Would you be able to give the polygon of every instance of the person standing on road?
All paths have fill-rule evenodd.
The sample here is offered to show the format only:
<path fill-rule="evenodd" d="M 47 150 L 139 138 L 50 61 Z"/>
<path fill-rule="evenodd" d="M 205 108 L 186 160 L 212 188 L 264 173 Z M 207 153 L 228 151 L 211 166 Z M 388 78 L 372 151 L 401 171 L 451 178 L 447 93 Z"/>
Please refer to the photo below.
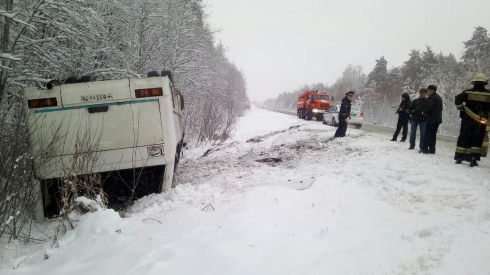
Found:
<path fill-rule="evenodd" d="M 413 100 L 409 108 L 411 117 L 410 145 L 409 150 L 415 149 L 415 144 L 417 128 L 418 126 L 420 130 L 419 152 L 422 152 L 424 147 L 426 124 L 426 117 L 421 113 L 425 108 L 427 104 L 427 89 L 419 89 L 419 98 Z"/>
<path fill-rule="evenodd" d="M 460 112 L 461 122 L 460 134 L 457 141 L 457 145 L 455 155 L 456 164 L 461 164 L 463 160 L 470 161 L 470 167 L 477 166 L 481 156 L 486 156 L 486 150 L 482 149 L 485 137 L 488 137 L 487 127 L 490 127 L 489 119 L 490 105 L 490 91 L 485 88 L 488 83 L 486 76 L 480 73 L 475 76 L 471 83 L 475 87 L 464 91 L 455 97 L 455 105 Z M 488 149 L 488 142 L 486 146 Z"/>
<path fill-rule="evenodd" d="M 402 96 L 400 104 L 396 113 L 399 116 L 396 130 L 391 141 L 396 141 L 401 129 L 403 128 L 402 139 L 399 141 L 404 143 L 407 137 L 408 129 L 408 124 L 410 117 L 409 112 L 409 108 L 411 103 L 410 101 L 410 97 L 408 93 L 403 93 Z"/>
<path fill-rule="evenodd" d="M 422 152 L 426 154 L 435 154 L 436 150 L 436 137 L 439 126 L 442 122 L 442 116 L 443 104 L 442 99 L 437 93 L 437 86 L 433 85 L 429 85 L 427 88 L 428 99 L 427 105 L 424 109 L 422 113 L 426 118 L 426 126 L 424 146 Z"/>
<path fill-rule="evenodd" d="M 347 130 L 347 126 L 348 122 L 351 118 L 350 113 L 351 115 L 351 102 L 353 97 L 354 91 L 350 91 L 345 94 L 344 100 L 343 98 L 338 116 L 338 119 L 339 123 L 338 128 L 335 133 L 334 137 L 345 137 L 345 134 Z"/>

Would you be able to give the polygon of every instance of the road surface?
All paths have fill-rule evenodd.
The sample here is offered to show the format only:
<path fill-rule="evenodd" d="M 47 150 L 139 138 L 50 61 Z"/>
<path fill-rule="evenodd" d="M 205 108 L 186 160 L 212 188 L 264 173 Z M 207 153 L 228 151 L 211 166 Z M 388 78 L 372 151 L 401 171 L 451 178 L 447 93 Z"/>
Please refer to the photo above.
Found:
<path fill-rule="evenodd" d="M 391 139 L 393 135 L 395 130 L 396 129 L 387 127 L 371 125 L 367 124 L 363 124 L 362 128 L 361 129 L 367 132 L 371 132 L 385 135 Z M 450 143 L 456 143 L 457 139 L 457 137 L 447 136 L 441 135 L 437 135 L 437 140 L 442 141 Z M 283 111 L 275 110 L 270 110 L 270 111 L 296 116 L 296 112 Z M 408 135 L 410 135 L 410 128 L 409 126 L 409 131 Z M 418 134 L 417 132 L 417 136 L 419 136 Z"/>

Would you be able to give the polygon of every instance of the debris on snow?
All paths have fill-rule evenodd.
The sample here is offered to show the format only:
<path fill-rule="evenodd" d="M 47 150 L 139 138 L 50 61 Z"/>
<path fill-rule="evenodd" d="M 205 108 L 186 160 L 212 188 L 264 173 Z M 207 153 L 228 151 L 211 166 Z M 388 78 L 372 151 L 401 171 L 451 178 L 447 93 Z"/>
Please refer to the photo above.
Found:
<path fill-rule="evenodd" d="M 238 158 L 241 160 L 244 161 L 254 161 L 260 157 L 259 155 L 253 152 L 253 147 L 248 153 Z"/>

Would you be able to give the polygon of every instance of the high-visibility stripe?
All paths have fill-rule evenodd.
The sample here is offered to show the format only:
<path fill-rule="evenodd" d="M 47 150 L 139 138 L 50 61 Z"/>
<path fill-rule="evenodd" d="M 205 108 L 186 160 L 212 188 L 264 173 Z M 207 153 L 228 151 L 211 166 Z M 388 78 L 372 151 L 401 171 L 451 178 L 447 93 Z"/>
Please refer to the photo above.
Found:
<path fill-rule="evenodd" d="M 458 110 L 463 109 L 464 105 L 463 104 L 460 104 L 456 105 L 456 106 Z"/>
<path fill-rule="evenodd" d="M 465 91 L 465 94 L 466 92 L 469 96 L 470 94 L 473 95 L 477 95 L 490 96 L 490 92 L 486 92 L 472 91 Z"/>
<path fill-rule="evenodd" d="M 482 149 L 481 147 L 471 147 L 470 150 L 471 153 L 480 153 L 481 155 Z"/>
<path fill-rule="evenodd" d="M 482 102 L 490 103 L 490 93 L 485 94 L 487 95 L 474 94 L 470 93 L 469 95 L 468 93 L 468 100 Z"/>
<path fill-rule="evenodd" d="M 473 147 L 469 148 L 457 147 L 456 149 L 456 153 L 465 154 L 476 153 L 480 153 L 480 155 L 483 151 L 484 150 L 480 147 Z"/>
<path fill-rule="evenodd" d="M 456 149 L 456 153 L 464 154 L 468 154 L 470 153 L 470 149 L 461 147 L 457 147 Z"/>
<path fill-rule="evenodd" d="M 481 150 L 482 152 L 481 148 L 471 148 L 470 153 L 480 153 L 481 155 Z"/>
<path fill-rule="evenodd" d="M 464 106 L 464 109 L 466 113 L 467 114 L 472 118 L 480 123 L 485 124 L 488 126 L 490 126 L 490 123 L 488 119 L 484 117 L 480 116 L 476 114 L 470 109 L 466 106 Z"/>

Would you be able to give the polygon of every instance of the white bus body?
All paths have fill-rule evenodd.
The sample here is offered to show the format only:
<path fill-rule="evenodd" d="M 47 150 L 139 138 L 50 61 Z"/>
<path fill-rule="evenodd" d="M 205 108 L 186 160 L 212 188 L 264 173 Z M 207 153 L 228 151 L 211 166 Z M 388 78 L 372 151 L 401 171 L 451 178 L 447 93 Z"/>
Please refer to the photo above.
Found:
<path fill-rule="evenodd" d="M 145 78 L 101 81 L 71 84 L 55 85 L 50 89 L 44 90 L 29 88 L 24 90 L 30 133 L 31 151 L 33 155 L 35 174 L 38 179 L 43 180 L 67 177 L 73 170 L 72 164 L 75 155 L 85 154 L 78 143 L 88 137 L 91 142 L 95 142 L 99 156 L 90 171 L 77 171 L 78 175 L 157 166 L 164 166 L 164 175 L 157 192 L 169 190 L 172 186 L 173 174 L 183 142 L 184 133 L 182 124 L 183 98 L 167 76 Z M 154 96 L 151 91 L 156 91 Z"/>

